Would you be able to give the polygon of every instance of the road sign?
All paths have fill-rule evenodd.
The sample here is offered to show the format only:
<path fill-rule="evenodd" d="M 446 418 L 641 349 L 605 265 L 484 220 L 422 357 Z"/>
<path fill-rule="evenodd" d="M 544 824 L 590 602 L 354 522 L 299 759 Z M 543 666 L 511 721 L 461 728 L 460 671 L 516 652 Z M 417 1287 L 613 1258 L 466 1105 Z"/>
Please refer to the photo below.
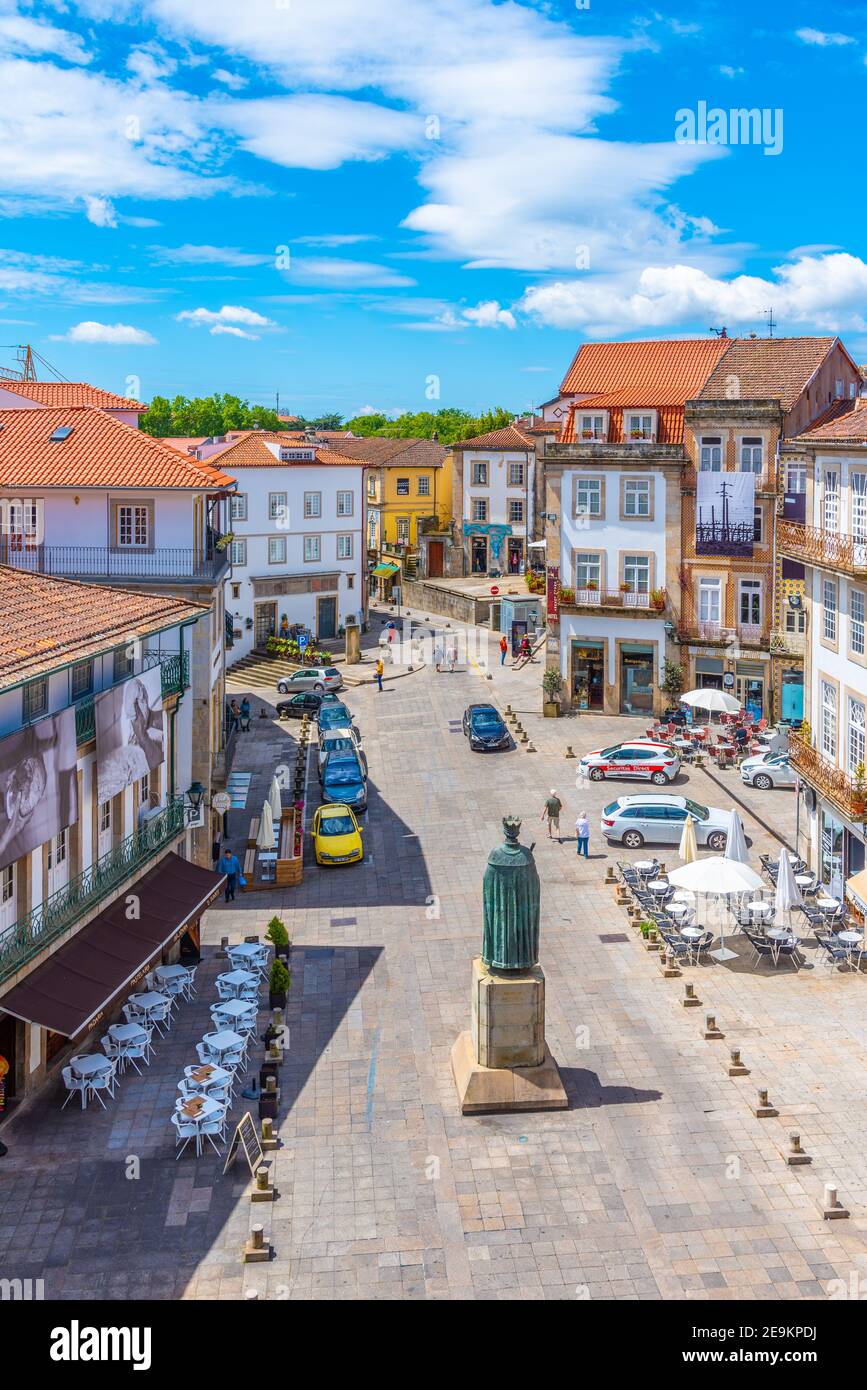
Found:
<path fill-rule="evenodd" d="M 300 633 L 297 638 L 297 643 L 299 648 L 303 649 L 307 647 L 309 643 L 309 633 Z"/>
<path fill-rule="evenodd" d="M 495 596 L 499 594 L 499 587 L 496 585 L 492 585 L 490 588 L 491 595 Z"/>
<path fill-rule="evenodd" d="M 212 808 L 219 814 L 225 814 L 231 808 L 231 797 L 226 791 L 221 791 L 214 794 L 212 798 Z"/>

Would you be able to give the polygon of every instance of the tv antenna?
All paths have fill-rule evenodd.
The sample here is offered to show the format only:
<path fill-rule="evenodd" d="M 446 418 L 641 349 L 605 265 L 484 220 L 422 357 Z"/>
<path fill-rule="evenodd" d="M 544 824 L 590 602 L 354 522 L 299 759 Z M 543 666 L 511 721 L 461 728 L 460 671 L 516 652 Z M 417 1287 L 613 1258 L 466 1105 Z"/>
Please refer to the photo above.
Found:
<path fill-rule="evenodd" d="M 773 307 L 763 311 L 763 316 L 766 319 L 768 327 L 768 337 L 773 338 L 774 334 L 774 330 L 777 325 L 776 321 L 774 318 Z"/>
<path fill-rule="evenodd" d="M 34 382 L 38 381 L 36 363 L 47 370 L 55 379 L 63 381 L 67 380 L 59 371 L 28 344 L 6 345 L 6 350 L 15 352 L 17 366 L 12 368 L 0 367 L 0 379 L 28 382 Z"/>
<path fill-rule="evenodd" d="M 728 339 L 727 327 L 725 326 L 718 328 L 712 326 L 707 330 L 712 334 L 714 334 L 717 338 Z"/>

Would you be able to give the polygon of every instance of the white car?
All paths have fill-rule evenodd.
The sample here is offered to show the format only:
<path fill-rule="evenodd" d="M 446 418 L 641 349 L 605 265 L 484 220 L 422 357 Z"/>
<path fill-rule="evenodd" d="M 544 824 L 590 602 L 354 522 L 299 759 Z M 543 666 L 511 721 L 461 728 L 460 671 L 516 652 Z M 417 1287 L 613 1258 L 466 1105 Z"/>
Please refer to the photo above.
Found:
<path fill-rule="evenodd" d="M 750 757 L 743 761 L 740 768 L 742 781 L 746 784 L 765 790 L 774 787 L 794 787 L 798 781 L 797 774 L 790 766 L 788 753 L 774 755 L 762 754 Z"/>
<path fill-rule="evenodd" d="M 339 752 L 344 753 L 353 752 L 360 753 L 361 736 L 356 729 L 346 726 L 324 730 L 320 733 L 318 748 L 319 767 L 322 767 L 328 754 L 332 752 Z"/>
<path fill-rule="evenodd" d="M 687 816 L 694 818 L 697 845 L 724 851 L 731 812 L 720 808 L 706 807 L 684 796 L 650 793 L 619 798 L 604 808 L 601 819 L 601 833 L 607 840 L 618 842 L 631 849 L 636 849 L 647 843 L 679 844 Z"/>
<path fill-rule="evenodd" d="M 587 754 L 581 758 L 579 766 L 592 781 L 600 781 L 606 778 L 621 778 L 633 780 L 649 780 L 656 785 L 666 785 L 676 777 L 681 767 L 679 755 L 670 745 L 638 739 Z"/>

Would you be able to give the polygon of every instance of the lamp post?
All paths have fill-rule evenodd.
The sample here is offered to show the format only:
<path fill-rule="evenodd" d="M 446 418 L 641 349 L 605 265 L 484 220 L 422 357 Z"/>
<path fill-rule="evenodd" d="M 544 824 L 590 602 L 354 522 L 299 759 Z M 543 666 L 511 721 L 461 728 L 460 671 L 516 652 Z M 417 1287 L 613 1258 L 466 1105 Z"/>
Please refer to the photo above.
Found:
<path fill-rule="evenodd" d="M 188 824 L 191 825 L 197 820 L 205 797 L 205 787 L 198 781 L 194 781 L 187 790 L 186 797 L 188 802 L 187 815 Z"/>

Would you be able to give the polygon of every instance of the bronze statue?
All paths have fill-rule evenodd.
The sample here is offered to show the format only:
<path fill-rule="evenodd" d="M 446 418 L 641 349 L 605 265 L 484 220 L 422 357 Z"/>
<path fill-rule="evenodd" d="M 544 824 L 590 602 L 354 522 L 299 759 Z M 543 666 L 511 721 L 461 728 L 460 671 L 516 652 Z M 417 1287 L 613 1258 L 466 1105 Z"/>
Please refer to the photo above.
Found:
<path fill-rule="evenodd" d="M 505 842 L 490 852 L 483 886 L 484 920 L 482 959 L 485 966 L 498 971 L 515 971 L 529 969 L 538 963 L 540 904 L 540 882 L 532 851 L 518 842 L 521 825 L 519 817 L 503 817 Z"/>

